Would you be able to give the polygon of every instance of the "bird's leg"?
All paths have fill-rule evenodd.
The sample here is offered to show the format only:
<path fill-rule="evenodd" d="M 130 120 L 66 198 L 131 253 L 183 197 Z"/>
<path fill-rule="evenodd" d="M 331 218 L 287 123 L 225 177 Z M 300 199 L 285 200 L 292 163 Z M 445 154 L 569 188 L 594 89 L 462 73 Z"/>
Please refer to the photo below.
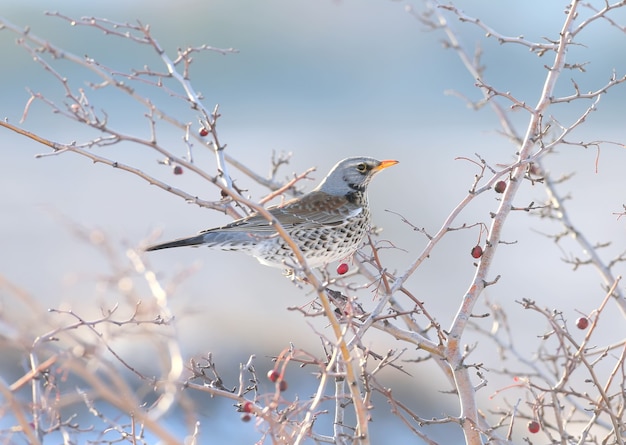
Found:
<path fill-rule="evenodd" d="M 296 270 L 292 268 L 287 268 L 283 270 L 283 275 L 287 277 L 293 283 L 297 286 L 301 288 L 302 288 L 302 283 L 306 284 L 310 283 L 306 276 L 296 273 Z"/>

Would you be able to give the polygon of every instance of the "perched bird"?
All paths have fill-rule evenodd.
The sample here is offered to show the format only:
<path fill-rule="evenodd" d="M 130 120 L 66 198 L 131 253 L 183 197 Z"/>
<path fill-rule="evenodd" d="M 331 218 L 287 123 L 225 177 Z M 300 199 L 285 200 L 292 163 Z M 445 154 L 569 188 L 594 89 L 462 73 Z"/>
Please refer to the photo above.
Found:
<path fill-rule="evenodd" d="M 338 162 L 317 187 L 307 194 L 290 200 L 279 206 L 272 206 L 267 209 L 281 224 L 303 253 L 309 267 L 314 268 L 348 257 L 357 250 L 370 228 L 370 211 L 367 196 L 367 187 L 374 175 L 386 168 L 399 163 L 394 160 L 379 161 L 368 157 L 351 157 Z M 223 226 L 202 231 L 197 235 L 147 247 L 147 251 L 176 247 L 205 245 L 211 248 L 226 250 L 241 251 L 253 256 L 263 264 L 273 267 L 293 269 L 298 263 L 290 247 L 279 235 L 266 218 L 258 214 L 253 214 Z"/>

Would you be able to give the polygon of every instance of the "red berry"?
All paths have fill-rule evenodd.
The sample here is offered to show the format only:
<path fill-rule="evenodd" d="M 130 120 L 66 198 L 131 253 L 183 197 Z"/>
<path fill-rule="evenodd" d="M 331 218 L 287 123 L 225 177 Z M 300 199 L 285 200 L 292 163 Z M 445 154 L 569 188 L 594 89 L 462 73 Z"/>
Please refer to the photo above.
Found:
<path fill-rule="evenodd" d="M 176 165 L 173 170 L 173 172 L 175 175 L 179 175 L 183 174 L 183 168 L 181 166 L 177 165 Z"/>
<path fill-rule="evenodd" d="M 282 392 L 286 391 L 288 387 L 286 380 L 281 380 L 279 384 L 279 390 Z"/>
<path fill-rule="evenodd" d="M 253 410 L 253 403 L 249 401 L 246 401 L 241 407 L 241 411 L 245 413 L 251 413 Z"/>
<path fill-rule="evenodd" d="M 251 415 L 247 413 L 243 413 L 241 416 L 241 420 L 244 422 L 249 422 L 251 419 Z"/>
<path fill-rule="evenodd" d="M 589 322 L 588 318 L 584 317 L 581 317 L 576 320 L 576 325 L 579 329 L 583 330 L 587 328 L 589 324 Z"/>
<path fill-rule="evenodd" d="M 494 188 L 495 192 L 501 194 L 502 192 L 503 194 L 506 189 L 507 184 L 506 183 L 505 181 L 501 180 L 496 183 Z"/>
<path fill-rule="evenodd" d="M 339 275 L 343 275 L 348 272 L 349 268 L 349 265 L 346 263 L 340 263 L 337 268 L 337 272 Z"/>
<path fill-rule="evenodd" d="M 201 127 L 199 131 L 199 135 L 202 137 L 206 137 L 209 133 L 208 129 L 204 127 Z"/>
<path fill-rule="evenodd" d="M 527 425 L 528 431 L 533 434 L 539 432 L 540 428 L 540 426 L 538 422 L 534 420 L 533 421 L 529 421 Z"/>
<path fill-rule="evenodd" d="M 483 252 L 483 250 L 481 246 L 477 245 L 473 247 L 471 251 L 471 256 L 476 259 L 480 258 L 482 256 Z"/>
<path fill-rule="evenodd" d="M 280 377 L 280 373 L 277 371 L 273 369 L 269 371 L 268 370 L 267 377 L 271 382 L 276 382 Z"/>

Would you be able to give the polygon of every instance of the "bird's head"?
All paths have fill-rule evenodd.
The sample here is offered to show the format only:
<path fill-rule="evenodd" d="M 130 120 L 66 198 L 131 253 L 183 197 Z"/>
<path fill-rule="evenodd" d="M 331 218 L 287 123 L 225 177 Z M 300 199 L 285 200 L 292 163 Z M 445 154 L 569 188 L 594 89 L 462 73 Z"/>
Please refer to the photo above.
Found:
<path fill-rule="evenodd" d="M 316 189 L 334 195 L 339 195 L 341 196 L 356 192 L 365 192 L 368 185 L 374 175 L 386 168 L 398 163 L 398 161 L 392 160 L 385 160 L 381 161 L 368 157 L 351 157 L 343 160 L 337 163 Z"/>

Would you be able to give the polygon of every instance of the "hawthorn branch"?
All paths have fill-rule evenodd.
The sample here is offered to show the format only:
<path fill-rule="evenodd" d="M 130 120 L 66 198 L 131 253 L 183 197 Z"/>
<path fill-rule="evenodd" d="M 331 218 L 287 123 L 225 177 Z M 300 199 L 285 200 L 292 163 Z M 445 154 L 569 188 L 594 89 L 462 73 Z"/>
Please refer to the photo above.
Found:
<path fill-rule="evenodd" d="M 563 204 L 563 199 L 557 192 L 555 183 L 551 178 L 547 177 L 545 181 L 546 190 L 552 209 L 556 212 L 557 218 L 561 223 L 567 235 L 571 236 L 580 245 L 582 249 L 588 256 L 591 263 L 595 266 L 607 287 L 611 286 L 617 279 L 613 274 L 611 269 L 600 257 L 596 249 L 579 230 L 576 229 L 566 208 Z M 624 292 L 621 288 L 617 287 L 613 290 L 613 295 L 616 303 L 624 316 L 626 317 L 626 301 Z"/>
<path fill-rule="evenodd" d="M 550 43 L 538 43 L 527 40 L 522 36 L 512 37 L 503 35 L 492 28 L 479 19 L 467 15 L 461 11 L 455 6 L 451 4 L 447 4 L 445 5 L 438 5 L 438 7 L 451 12 L 458 17 L 461 22 L 467 22 L 475 25 L 485 31 L 485 36 L 488 38 L 495 38 L 501 44 L 518 44 L 527 47 L 531 52 L 536 53 L 539 57 L 543 56 L 546 52 L 555 51 L 559 48 L 556 43 L 548 41 Z"/>

